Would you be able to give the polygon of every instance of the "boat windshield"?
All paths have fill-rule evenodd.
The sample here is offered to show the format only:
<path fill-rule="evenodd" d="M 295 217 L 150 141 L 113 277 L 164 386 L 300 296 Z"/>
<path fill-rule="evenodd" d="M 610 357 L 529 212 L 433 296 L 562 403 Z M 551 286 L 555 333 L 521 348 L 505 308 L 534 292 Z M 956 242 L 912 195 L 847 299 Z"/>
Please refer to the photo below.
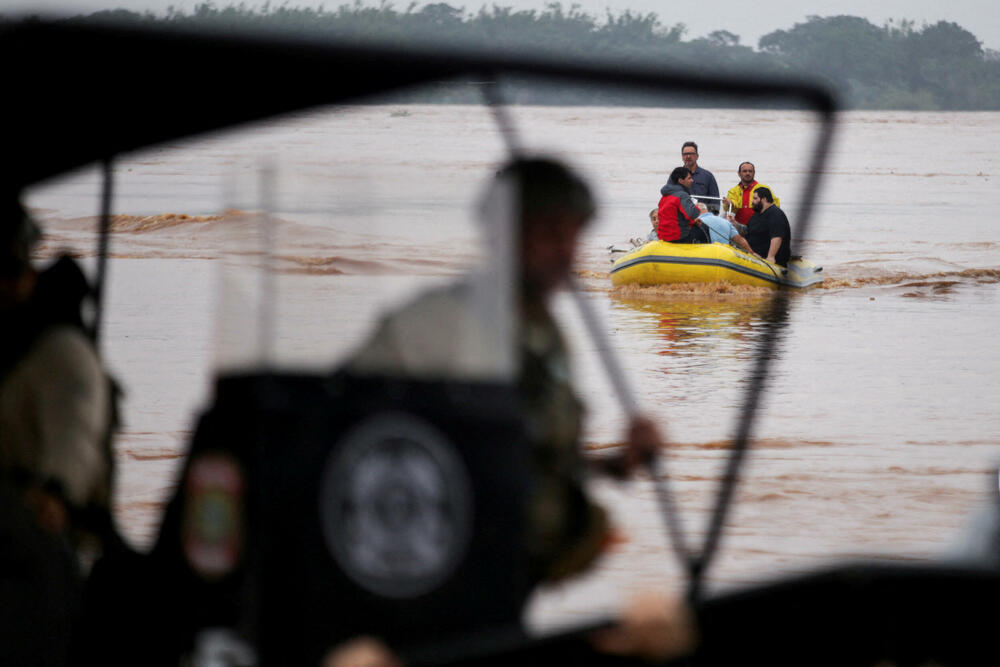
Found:
<path fill-rule="evenodd" d="M 747 111 L 723 108 L 700 114 L 681 95 L 628 91 L 554 79 L 500 79 L 495 93 L 507 106 L 490 106 L 482 81 L 460 80 L 354 104 L 324 107 L 194 139 L 173 142 L 116 158 L 108 290 L 102 341 L 105 356 L 127 390 L 126 429 L 120 439 L 122 450 L 136 453 L 122 471 L 129 501 L 123 512 L 123 528 L 138 544 L 149 544 L 196 415 L 210 400 L 214 379 L 229 373 L 263 369 L 326 373 L 353 363 L 391 315 L 415 303 L 427 306 L 420 318 L 430 331 L 442 320 L 429 295 L 460 300 L 473 325 L 451 327 L 448 340 L 432 340 L 446 362 L 421 369 L 431 376 L 490 382 L 512 381 L 518 292 L 512 220 L 514 193 L 484 202 L 497 172 L 514 154 L 551 156 L 571 166 L 591 187 L 598 209 L 579 240 L 570 273 L 606 330 L 645 412 L 666 425 L 676 443 L 726 443 L 744 413 L 741 406 L 768 323 L 771 289 L 732 291 L 722 298 L 703 286 L 681 292 L 618 290 L 611 285 L 606 247 L 649 231 L 649 215 L 688 135 L 700 137 L 704 164 L 720 175 L 756 148 L 722 139 L 718 124 L 741 122 Z M 568 345 L 574 385 L 587 408 L 582 442 L 597 454 L 619 442 L 628 417 L 596 352 L 604 343 L 594 340 L 569 294 L 558 290 L 550 304 Z M 92 271 L 100 172 L 86 169 L 28 190 L 26 200 L 48 234 L 39 262 L 66 247 Z M 755 112 L 801 130 L 767 137 L 756 164 L 791 202 L 800 201 L 816 143 L 814 112 L 794 109 Z M 694 395 L 716 397 L 712 420 L 686 406 Z M 686 121 L 675 142 L 663 138 L 662 128 L 674 125 L 680 109 Z M 726 449 L 715 449 L 699 462 L 714 470 L 725 461 Z M 683 508 L 700 525 L 709 511 L 707 501 Z M 734 582 L 742 567 L 727 562 L 721 581 Z M 650 547 L 663 564 L 663 536 Z M 711 470 L 691 474 L 715 480 Z M 565 618 L 560 610 L 541 615 Z"/>

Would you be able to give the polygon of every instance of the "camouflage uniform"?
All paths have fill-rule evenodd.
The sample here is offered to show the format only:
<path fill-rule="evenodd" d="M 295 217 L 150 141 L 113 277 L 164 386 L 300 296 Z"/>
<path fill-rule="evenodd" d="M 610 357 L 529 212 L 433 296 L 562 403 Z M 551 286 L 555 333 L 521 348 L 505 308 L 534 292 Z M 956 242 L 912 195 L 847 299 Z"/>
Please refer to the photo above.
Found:
<path fill-rule="evenodd" d="M 598 555 L 608 533 L 608 520 L 602 508 L 589 500 L 584 491 L 585 473 L 579 447 L 583 406 L 572 390 L 567 354 L 561 335 L 547 310 L 540 306 L 523 316 L 521 334 L 521 371 L 519 379 L 519 393 L 522 399 L 538 478 L 535 496 L 529 506 L 529 524 L 528 547 L 539 569 L 538 574 L 544 580 L 557 580 L 585 569 Z"/>

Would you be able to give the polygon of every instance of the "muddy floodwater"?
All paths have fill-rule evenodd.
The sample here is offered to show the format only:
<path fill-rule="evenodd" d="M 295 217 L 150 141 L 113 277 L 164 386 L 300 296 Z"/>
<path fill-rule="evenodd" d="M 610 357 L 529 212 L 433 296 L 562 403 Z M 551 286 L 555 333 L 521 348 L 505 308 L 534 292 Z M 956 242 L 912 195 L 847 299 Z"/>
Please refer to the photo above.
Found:
<path fill-rule="evenodd" d="M 794 237 L 793 251 L 823 265 L 824 285 L 794 295 L 752 434 L 753 444 L 709 581 L 712 590 L 753 583 L 846 558 L 922 560 L 939 557 L 959 542 L 973 512 L 998 492 L 994 470 L 1000 462 L 1000 240 L 991 204 L 1000 180 L 1000 113 L 853 112 L 842 115 L 809 237 Z M 120 525 L 136 546 L 150 546 L 200 409 L 209 401 L 213 368 L 242 352 L 235 325 L 219 322 L 231 312 L 221 277 L 226 247 L 254 244 L 254 209 L 269 208 L 276 286 L 274 357 L 283 364 L 333 366 L 364 338 L 378 313 L 426 286 L 447 282 L 483 260 L 473 212 L 481 186 L 503 158 L 503 146 L 488 111 L 476 107 L 382 105 L 321 111 L 125 156 L 117 162 L 109 294 L 104 314 L 102 352 L 125 388 L 124 425 L 116 447 L 121 470 L 116 509 Z M 816 119 L 803 111 L 515 107 L 511 110 L 524 144 L 568 158 L 585 172 L 599 195 L 602 211 L 583 241 L 576 272 L 645 411 L 661 424 L 671 443 L 665 463 L 690 538 L 702 537 L 746 394 L 770 294 L 765 290 L 710 287 L 611 289 L 608 248 L 648 232 L 646 215 L 687 139 L 699 141 L 702 166 L 713 171 L 723 191 L 737 183 L 737 164 L 751 159 L 795 225 Z M 650 587 L 680 590 L 685 581 L 671 552 L 649 478 L 620 484 L 595 478 L 593 485 L 624 537 L 590 575 L 538 593 L 527 613 L 538 627 L 570 622 L 615 609 L 629 592 Z M 94 222 L 100 194 L 98 172 L 87 170 L 31 190 L 26 198 L 49 232 L 42 254 L 69 246 L 92 268 Z M 576 385 L 588 408 L 585 446 L 606 451 L 621 441 L 624 416 L 571 300 L 562 294 L 554 302 L 573 352 Z"/>

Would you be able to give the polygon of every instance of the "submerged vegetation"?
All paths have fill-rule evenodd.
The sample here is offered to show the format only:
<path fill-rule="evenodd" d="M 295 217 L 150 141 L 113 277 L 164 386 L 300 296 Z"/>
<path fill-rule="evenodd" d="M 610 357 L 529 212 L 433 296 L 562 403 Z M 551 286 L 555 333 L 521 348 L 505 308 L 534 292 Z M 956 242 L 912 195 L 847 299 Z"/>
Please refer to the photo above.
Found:
<path fill-rule="evenodd" d="M 918 26 L 909 21 L 891 22 L 879 27 L 862 18 L 850 16 L 811 17 L 805 22 L 764 35 L 755 48 L 740 44 L 740 37 L 723 29 L 689 40 L 684 23 L 665 25 L 655 13 L 641 14 L 629 11 L 597 17 L 584 12 L 575 5 L 548 4 L 544 10 L 517 10 L 493 4 L 473 12 L 440 1 L 420 6 L 414 1 L 401 11 L 385 0 L 373 7 L 356 0 L 333 9 L 292 7 L 287 4 L 252 7 L 242 4 L 220 7 L 208 1 L 187 12 L 171 7 L 164 16 L 118 9 L 65 19 L 74 22 L 106 20 L 147 25 L 252 30 L 343 40 L 386 42 L 399 45 L 434 44 L 512 52 L 547 52 L 570 58 L 607 58 L 629 63 L 666 64 L 707 72 L 724 70 L 774 74 L 806 74 L 825 78 L 849 109 L 1000 110 L 1000 53 L 985 49 L 972 33 L 950 21 Z M 622 100 L 613 93 L 597 96 L 580 92 L 522 87 L 517 91 L 518 102 L 593 103 L 607 104 Z M 437 89 L 407 98 L 425 101 L 468 101 L 476 94 L 466 86 Z"/>

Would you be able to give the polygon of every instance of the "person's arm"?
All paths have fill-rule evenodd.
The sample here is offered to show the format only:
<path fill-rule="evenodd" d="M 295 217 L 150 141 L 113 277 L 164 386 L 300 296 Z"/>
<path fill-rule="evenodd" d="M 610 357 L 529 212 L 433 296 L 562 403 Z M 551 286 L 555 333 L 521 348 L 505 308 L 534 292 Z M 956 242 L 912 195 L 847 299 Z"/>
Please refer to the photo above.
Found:
<path fill-rule="evenodd" d="M 679 197 L 681 204 L 681 209 L 683 213 L 691 223 L 701 215 L 701 211 L 698 210 L 690 196 L 686 194 L 684 194 Z"/>
<path fill-rule="evenodd" d="M 732 188 L 727 192 L 727 196 L 730 206 L 730 212 L 734 214 L 739 210 L 742 205 L 742 194 L 738 185 Z"/>
<path fill-rule="evenodd" d="M 380 640 L 369 636 L 361 636 L 348 641 L 335 647 L 328 652 L 323 659 L 320 667 L 401 667 L 402 663 L 400 658 L 392 652 L 390 648 Z"/>
<path fill-rule="evenodd" d="M 714 175 L 711 175 L 710 181 L 708 185 L 708 189 L 707 196 L 719 198 L 720 194 L 718 185 Z M 721 203 L 717 206 L 713 200 L 711 203 L 710 209 L 715 208 L 715 213 L 718 214 L 721 210 Z"/>
<path fill-rule="evenodd" d="M 684 600 L 655 592 L 645 592 L 632 598 L 625 607 L 616 625 L 592 633 L 590 640 L 596 650 L 605 654 L 637 657 L 650 662 L 662 662 L 691 654 L 698 647 L 699 635 L 694 611 Z"/>
<path fill-rule="evenodd" d="M 782 242 L 782 238 L 779 236 L 771 238 L 768 252 L 767 261 L 774 263 L 776 261 L 776 257 L 777 253 L 780 249 Z"/>
<path fill-rule="evenodd" d="M 633 416 L 628 427 L 625 453 L 626 461 L 626 466 L 630 469 L 647 461 L 651 458 L 657 456 L 665 446 L 664 441 L 655 423 L 648 418 L 641 416 Z"/>
<path fill-rule="evenodd" d="M 94 503 L 104 505 L 110 502 L 110 486 L 111 472 L 104 448 L 111 418 L 110 387 L 93 346 L 83 333 L 72 327 L 61 326 L 50 329 L 35 344 L 35 353 L 27 360 L 31 386 L 26 395 L 31 397 L 31 407 L 38 447 L 36 472 L 42 480 L 58 482 L 67 501 L 80 508 Z"/>
<path fill-rule="evenodd" d="M 617 455 L 593 460 L 592 463 L 596 471 L 621 479 L 627 478 L 637 467 L 647 464 L 654 457 L 666 446 L 655 423 L 647 417 L 637 415 L 631 418 L 626 434 L 625 449 Z"/>
<path fill-rule="evenodd" d="M 749 245 L 745 238 L 741 234 L 736 234 L 731 239 L 738 246 L 746 252 L 752 255 L 756 255 L 756 254 Z"/>
<path fill-rule="evenodd" d="M 743 192 L 741 187 L 738 185 L 730 189 L 727 194 L 729 207 L 729 215 L 726 217 L 735 223 L 740 212 L 743 204 Z M 745 231 L 740 229 L 741 233 L 745 233 Z"/>

